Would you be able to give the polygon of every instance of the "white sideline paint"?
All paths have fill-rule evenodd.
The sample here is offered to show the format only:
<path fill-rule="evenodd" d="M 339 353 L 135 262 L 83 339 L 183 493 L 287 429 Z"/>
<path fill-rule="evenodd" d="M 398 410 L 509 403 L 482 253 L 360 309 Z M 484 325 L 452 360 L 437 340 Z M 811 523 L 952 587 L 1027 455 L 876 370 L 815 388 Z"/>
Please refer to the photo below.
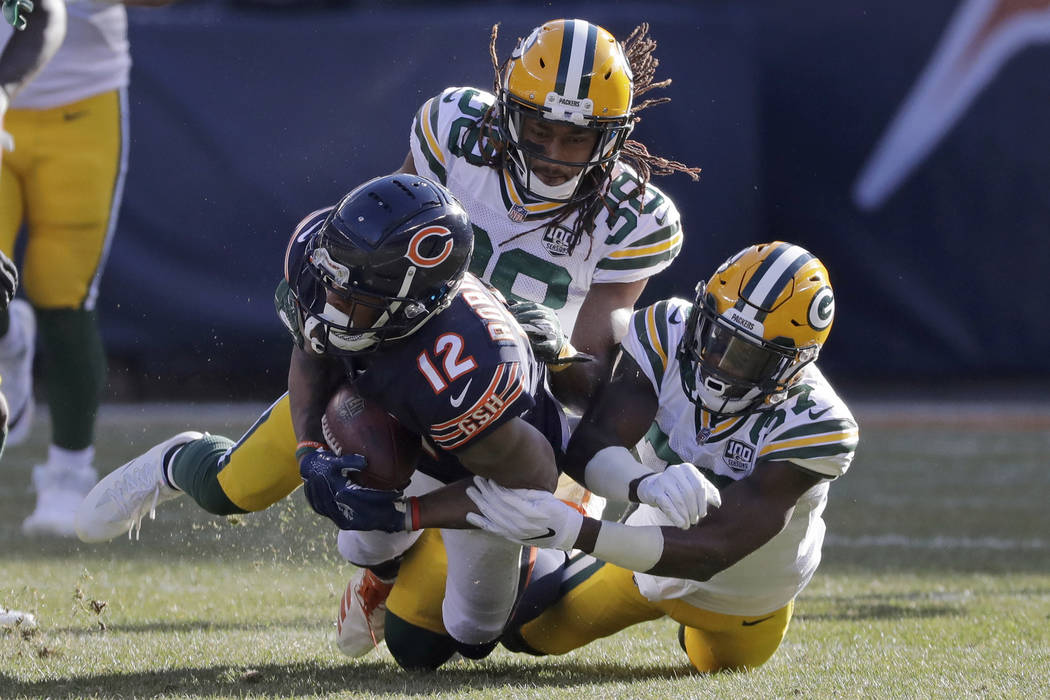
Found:
<path fill-rule="evenodd" d="M 967 550 L 980 549 L 1003 550 L 1043 550 L 1050 549 L 1050 541 L 1037 538 L 1023 539 L 988 537 L 961 537 L 949 536 L 915 537 L 894 534 L 870 535 L 850 537 L 828 534 L 823 542 L 827 546 L 859 549 L 863 548 L 886 547 L 914 549 L 935 549 L 940 550 L 963 549 Z"/>

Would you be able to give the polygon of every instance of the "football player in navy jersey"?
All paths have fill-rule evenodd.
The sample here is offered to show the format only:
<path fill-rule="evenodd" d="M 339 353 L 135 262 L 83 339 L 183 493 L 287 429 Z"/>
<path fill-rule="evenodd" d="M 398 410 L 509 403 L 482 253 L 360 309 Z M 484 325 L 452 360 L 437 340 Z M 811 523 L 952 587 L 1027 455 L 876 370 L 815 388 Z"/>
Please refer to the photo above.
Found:
<path fill-rule="evenodd" d="M 511 490 L 477 477 L 468 493 L 482 514 L 464 514 L 468 522 L 516 542 L 547 548 L 534 551 L 527 585 L 503 644 L 533 654 L 562 654 L 638 623 L 668 616 L 680 624 L 679 642 L 695 668 L 703 672 L 754 668 L 766 662 L 778 648 L 789 626 L 795 597 L 807 585 L 819 565 L 825 528 L 822 518 L 831 481 L 846 473 L 853 459 L 860 431 L 848 408 L 814 363 L 829 334 L 834 315 L 834 295 L 825 266 L 804 248 L 780 241 L 748 247 L 727 260 L 697 291 L 694 304 L 678 298 L 662 301 L 635 313 L 613 375 L 572 436 L 563 465 L 593 492 L 636 505 L 623 524 L 587 518 L 545 491 Z M 444 550 L 429 531 L 406 558 L 397 586 L 388 600 L 387 643 L 399 663 L 418 669 L 436 669 L 446 658 L 422 650 L 439 648 L 431 632 L 439 589 L 428 579 L 430 563 Z M 346 504 L 376 514 L 384 508 L 375 492 L 350 492 Z M 397 513 L 404 498 L 388 490 L 387 512 Z M 405 631 L 414 628 L 412 647 L 403 652 Z"/>
<path fill-rule="evenodd" d="M 681 171 L 696 179 L 699 169 L 650 154 L 644 145 L 629 138 L 640 111 L 667 98 L 636 100 L 639 95 L 668 83 L 655 81 L 655 44 L 643 23 L 621 44 L 607 30 L 579 18 L 549 21 L 533 30 L 497 68 L 501 81 L 494 94 L 472 88 L 450 87 L 423 103 L 412 122 L 408 155 L 400 170 L 440 182 L 459 199 L 471 220 L 476 245 L 468 269 L 509 299 L 539 358 L 557 373 L 551 380 L 559 397 L 581 409 L 607 373 L 623 324 L 650 277 L 667 268 L 681 249 L 684 236 L 675 203 L 651 182 L 651 176 Z M 288 441 L 250 436 L 225 463 L 204 460 L 194 476 L 182 478 L 194 499 L 208 511 L 219 515 L 262 510 L 287 495 L 302 482 L 291 453 L 281 453 Z M 367 653 L 383 636 L 385 605 L 405 549 L 379 533 L 343 532 L 338 540 L 341 554 L 360 567 L 348 585 L 337 615 L 339 649 L 352 657 Z M 150 504 L 145 501 L 130 507 L 129 515 L 104 528 L 88 525 L 82 534 L 90 538 L 112 537 L 138 523 Z M 557 491 L 597 514 L 602 503 L 565 476 Z M 292 434 L 292 409 L 287 395 L 274 403 L 265 419 Z M 297 233 L 306 234 L 325 214 L 306 218 Z M 574 346 L 596 360 L 577 364 Z"/>
<path fill-rule="evenodd" d="M 296 454 L 309 505 L 341 527 L 361 528 L 362 522 L 340 505 L 353 487 L 346 473 L 366 466 L 360 455 L 336 455 L 325 446 L 320 418 L 337 385 L 349 379 L 362 397 L 380 406 L 426 443 L 416 493 L 472 475 L 482 475 L 510 487 L 553 491 L 557 481 L 556 457 L 566 440 L 562 408 L 548 392 L 545 367 L 534 359 L 528 340 L 499 297 L 466 271 L 474 241 L 467 213 L 443 186 L 415 175 L 397 174 L 372 180 L 351 191 L 334 207 L 308 217 L 291 238 L 286 254 L 285 279 L 278 291 L 279 314 L 295 339 L 289 371 L 289 408 L 294 434 L 285 429 L 289 417 L 277 420 L 268 410 L 240 442 L 190 431 L 178 434 L 108 475 L 90 493 L 76 513 L 77 533 L 86 541 L 104 540 L 135 527 L 154 506 L 187 490 L 203 505 L 220 494 L 201 491 L 201 478 L 238 459 L 265 465 L 264 453 Z M 449 651 L 477 657 L 491 649 L 508 619 L 518 588 L 520 547 L 473 529 L 444 531 L 450 550 L 442 612 L 444 625 L 455 642 Z M 410 542 L 420 529 L 470 507 L 464 488 L 421 499 L 409 494 L 405 510 L 376 510 L 387 518 L 368 523 L 367 529 L 387 531 Z M 467 526 L 464 518 L 450 524 Z"/>

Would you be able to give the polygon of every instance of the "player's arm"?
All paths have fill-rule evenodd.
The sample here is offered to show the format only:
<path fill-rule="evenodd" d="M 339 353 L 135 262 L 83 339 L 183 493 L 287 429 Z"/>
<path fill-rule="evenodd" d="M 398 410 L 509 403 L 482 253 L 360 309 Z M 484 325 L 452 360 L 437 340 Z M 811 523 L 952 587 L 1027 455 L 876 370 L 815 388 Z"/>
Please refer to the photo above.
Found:
<path fill-rule="evenodd" d="M 473 473 L 490 479 L 509 488 L 535 489 L 553 493 L 558 477 L 553 449 L 541 432 L 520 418 L 515 418 L 494 429 L 491 434 L 478 439 L 469 447 L 456 453 L 463 467 Z M 466 480 L 440 488 L 416 499 L 418 519 L 413 522 L 413 529 L 432 527 L 459 528 L 471 527 L 466 519 L 466 514 L 477 510 L 465 492 L 471 481 Z"/>
<path fill-rule="evenodd" d="M 321 428 L 321 421 L 328 399 L 345 376 L 343 367 L 340 361 L 315 354 L 303 348 L 294 345 L 290 359 L 288 377 L 289 406 L 294 430 L 298 443 L 309 442 L 324 444 L 324 439 Z"/>
<path fill-rule="evenodd" d="M 616 350 L 616 345 L 624 335 L 629 317 L 648 280 L 620 283 L 600 283 L 592 285 L 584 299 L 570 338 L 571 344 L 577 351 L 594 356 L 594 361 L 555 366 L 552 378 L 552 388 L 556 396 L 565 404 L 579 411 L 584 411 L 591 402 L 599 386 L 609 375 Z"/>
<path fill-rule="evenodd" d="M 822 480 L 821 476 L 803 470 L 788 462 L 759 463 L 751 475 L 733 483 L 721 491 L 722 506 L 711 511 L 695 527 L 685 530 L 672 527 L 643 526 L 635 527 L 587 519 L 582 524 L 577 546 L 615 564 L 622 542 L 610 547 L 610 540 L 624 534 L 630 540 L 635 531 L 641 531 L 642 539 L 655 542 L 662 541 L 658 560 L 645 573 L 704 581 L 736 563 L 769 541 L 784 529 L 790 519 L 795 505 L 803 494 Z M 598 540 L 605 540 L 601 548 Z"/>
<path fill-rule="evenodd" d="M 564 550 L 579 549 L 603 560 L 638 572 L 703 581 L 734 564 L 776 536 L 786 525 L 799 498 L 823 478 L 817 474 L 805 471 L 788 462 L 766 462 L 758 465 L 752 475 L 728 486 L 722 493 L 722 505 L 708 514 L 699 524 L 687 530 L 664 526 L 634 526 L 585 518 L 570 507 L 544 493 L 504 490 L 487 482 L 478 482 L 467 491 L 484 516 L 470 516 L 468 521 L 493 533 L 539 546 L 549 546 Z"/>
<path fill-rule="evenodd" d="M 411 149 L 407 154 L 405 159 L 399 169 L 394 172 L 396 173 L 411 174 L 417 174 L 413 155 Z"/>
<path fill-rule="evenodd" d="M 571 438 L 566 452 L 565 471 L 576 480 L 597 493 L 622 500 L 628 500 L 615 493 L 602 493 L 603 489 L 593 470 L 590 484 L 587 478 L 587 466 L 595 456 L 608 448 L 620 447 L 623 451 L 641 441 L 657 414 L 658 402 L 652 385 L 633 358 L 628 353 L 620 353 L 611 380 L 599 389 L 596 398 L 588 408 Z M 637 464 L 638 469 L 652 472 Z"/>

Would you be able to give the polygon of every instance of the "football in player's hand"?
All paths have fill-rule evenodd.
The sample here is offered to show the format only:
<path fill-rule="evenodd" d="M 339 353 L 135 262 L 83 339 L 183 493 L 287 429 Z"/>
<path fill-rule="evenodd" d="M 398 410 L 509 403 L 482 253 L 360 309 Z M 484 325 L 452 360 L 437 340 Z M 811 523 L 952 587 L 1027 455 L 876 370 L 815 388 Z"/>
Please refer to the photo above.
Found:
<path fill-rule="evenodd" d="M 322 428 L 327 445 L 337 454 L 361 454 L 368 460 L 366 469 L 352 478 L 356 483 L 371 488 L 391 490 L 404 488 L 408 484 L 421 452 L 421 438 L 405 428 L 392 416 L 380 407 L 361 398 L 350 384 L 344 384 L 331 396 L 322 419 Z"/>

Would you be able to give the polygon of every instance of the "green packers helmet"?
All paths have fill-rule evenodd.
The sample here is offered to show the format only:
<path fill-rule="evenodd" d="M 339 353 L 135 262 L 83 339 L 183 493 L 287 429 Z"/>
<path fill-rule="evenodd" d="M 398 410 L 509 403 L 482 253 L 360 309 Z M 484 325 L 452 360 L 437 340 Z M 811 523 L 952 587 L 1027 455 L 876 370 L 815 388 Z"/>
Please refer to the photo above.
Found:
<path fill-rule="evenodd" d="M 535 29 L 516 47 L 504 69 L 498 96 L 498 117 L 506 143 L 506 164 L 516 183 L 532 196 L 550 202 L 572 202 L 591 194 L 604 180 L 633 127 L 633 76 L 622 46 L 607 30 L 581 19 L 561 19 L 548 22 Z M 568 162 L 548 158 L 522 142 L 522 121 L 526 116 L 597 130 L 597 143 L 587 161 Z M 532 166 L 536 160 L 582 168 L 576 176 L 559 185 L 547 185 L 533 173 Z M 598 177 L 588 177 L 596 168 Z"/>
<path fill-rule="evenodd" d="M 804 367 L 815 360 L 830 331 L 834 314 L 834 296 L 826 268 L 815 256 L 797 245 L 781 242 L 751 246 L 728 259 L 707 282 L 697 285 L 694 307 L 679 352 L 683 386 L 690 399 L 717 415 L 735 415 L 780 403 Z"/>

